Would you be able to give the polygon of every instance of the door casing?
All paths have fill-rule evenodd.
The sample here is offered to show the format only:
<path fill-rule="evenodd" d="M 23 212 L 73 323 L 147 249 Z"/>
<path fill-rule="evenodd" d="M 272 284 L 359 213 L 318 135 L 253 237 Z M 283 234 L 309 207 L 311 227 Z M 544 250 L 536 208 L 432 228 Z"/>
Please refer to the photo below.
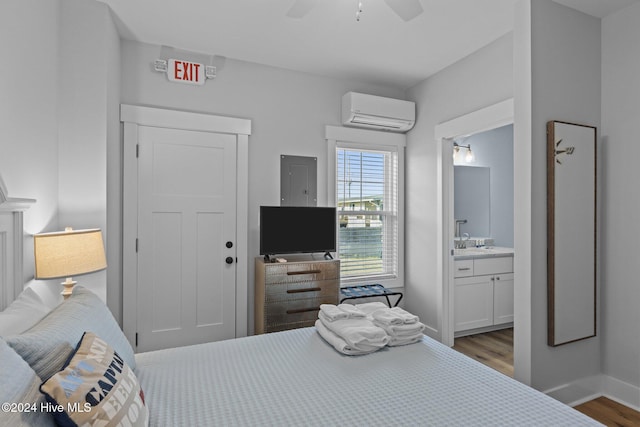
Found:
<path fill-rule="evenodd" d="M 454 322 L 453 318 L 454 306 L 454 279 L 453 258 L 452 254 L 454 230 L 453 211 L 453 174 L 452 147 L 451 142 L 453 138 L 493 129 L 514 123 L 514 100 L 511 98 L 506 100 L 440 124 L 435 127 L 435 134 L 441 174 L 439 177 L 442 190 L 439 202 L 438 233 L 437 239 L 440 249 L 436 275 L 441 285 L 441 297 L 439 301 L 440 325 L 439 329 L 442 343 L 452 347 L 454 343 Z"/>
<path fill-rule="evenodd" d="M 249 266 L 248 249 L 248 142 L 251 131 L 251 120 L 182 111 L 122 104 L 120 108 L 120 120 L 123 124 L 123 238 L 122 242 L 123 280 L 123 331 L 135 350 L 137 323 L 136 317 L 137 297 L 137 272 L 136 239 L 137 234 L 138 176 L 136 154 L 139 126 L 150 126 L 186 130 L 232 134 L 236 136 L 236 176 L 237 196 L 236 201 L 237 223 L 237 235 L 236 312 L 236 338 L 246 336 L 248 332 L 248 270 Z"/>

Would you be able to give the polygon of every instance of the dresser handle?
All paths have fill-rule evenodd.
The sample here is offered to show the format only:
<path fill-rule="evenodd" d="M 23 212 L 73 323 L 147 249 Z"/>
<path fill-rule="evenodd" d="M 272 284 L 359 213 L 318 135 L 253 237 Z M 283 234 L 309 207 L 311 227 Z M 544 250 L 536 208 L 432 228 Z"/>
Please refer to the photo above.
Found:
<path fill-rule="evenodd" d="M 295 293 L 310 292 L 321 291 L 321 288 L 319 287 L 315 287 L 313 288 L 297 289 L 287 290 L 286 292 L 290 294 Z"/>
<path fill-rule="evenodd" d="M 313 274 L 317 274 L 323 272 L 320 270 L 309 270 L 305 271 L 287 271 L 286 275 L 294 275 Z"/>
<path fill-rule="evenodd" d="M 288 310 L 287 309 L 286 314 L 294 314 L 308 312 L 315 311 L 319 311 L 320 309 L 319 305 L 318 307 L 309 308 L 301 309 L 296 309 Z"/>
<path fill-rule="evenodd" d="M 467 271 L 472 269 L 469 267 L 461 267 L 463 268 L 458 268 L 459 271 Z"/>

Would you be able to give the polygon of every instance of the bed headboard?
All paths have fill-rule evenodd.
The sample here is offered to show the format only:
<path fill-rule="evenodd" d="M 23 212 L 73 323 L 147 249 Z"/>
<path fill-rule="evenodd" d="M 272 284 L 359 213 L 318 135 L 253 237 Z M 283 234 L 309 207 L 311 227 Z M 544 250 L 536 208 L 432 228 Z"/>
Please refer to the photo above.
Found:
<path fill-rule="evenodd" d="M 23 274 L 23 211 L 27 209 L 31 204 L 35 203 L 35 199 L 13 198 L 9 197 L 5 184 L 0 175 L 0 311 L 7 307 L 22 290 L 24 285 Z"/>

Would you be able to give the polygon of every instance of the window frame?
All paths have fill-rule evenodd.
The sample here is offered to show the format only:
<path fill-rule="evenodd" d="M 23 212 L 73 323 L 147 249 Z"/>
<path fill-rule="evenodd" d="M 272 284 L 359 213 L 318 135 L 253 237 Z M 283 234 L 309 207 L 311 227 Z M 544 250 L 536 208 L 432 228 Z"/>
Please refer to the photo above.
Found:
<path fill-rule="evenodd" d="M 337 149 L 346 149 L 380 151 L 391 151 L 397 154 L 397 234 L 397 256 L 396 277 L 391 277 L 387 275 L 373 275 L 341 278 L 341 287 L 363 284 L 379 283 L 389 288 L 399 288 L 404 287 L 404 198 L 405 194 L 404 179 L 404 173 L 406 138 L 405 134 L 384 132 L 334 126 L 326 126 L 326 137 L 328 145 L 328 172 L 327 176 L 328 182 L 328 206 L 337 206 Z M 338 242 L 339 227 L 336 226 L 336 242 Z"/>

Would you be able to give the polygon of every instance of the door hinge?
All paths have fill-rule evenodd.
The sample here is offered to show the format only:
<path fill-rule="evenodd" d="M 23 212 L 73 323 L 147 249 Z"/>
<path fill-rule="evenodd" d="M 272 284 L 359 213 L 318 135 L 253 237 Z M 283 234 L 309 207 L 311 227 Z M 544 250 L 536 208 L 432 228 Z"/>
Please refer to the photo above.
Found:
<path fill-rule="evenodd" d="M 135 336 L 135 345 L 137 348 L 138 344 L 138 334 L 136 331 Z"/>
<path fill-rule="evenodd" d="M 139 144 L 136 144 L 136 158 L 140 157 L 139 156 Z"/>
<path fill-rule="evenodd" d="M 138 238 L 136 238 L 135 241 L 135 252 L 138 253 Z"/>

